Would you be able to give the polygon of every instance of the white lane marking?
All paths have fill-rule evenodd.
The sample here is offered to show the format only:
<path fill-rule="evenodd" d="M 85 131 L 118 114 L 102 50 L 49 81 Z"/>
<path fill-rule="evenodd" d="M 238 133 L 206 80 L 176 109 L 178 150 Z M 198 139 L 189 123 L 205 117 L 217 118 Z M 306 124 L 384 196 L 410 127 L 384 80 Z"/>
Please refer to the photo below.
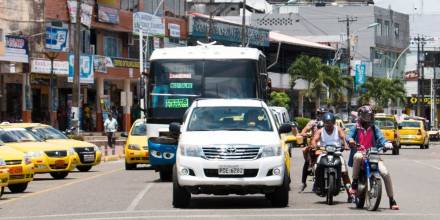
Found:
<path fill-rule="evenodd" d="M 45 215 L 33 216 L 24 216 L 4 217 L 0 217 L 0 220 L 7 219 L 21 219 L 38 218 L 42 218 L 67 217 L 72 216 L 70 217 L 81 216 L 101 215 L 132 214 L 155 213 L 182 213 L 195 212 L 199 213 L 204 212 L 228 212 L 232 213 L 239 212 L 243 211 L 239 209 L 195 209 L 197 210 L 191 209 L 163 209 L 161 210 L 145 210 L 123 211 L 97 212 L 78 213 L 62 214 Z M 347 209 L 339 209 L 333 208 L 331 209 L 319 208 L 301 209 L 291 208 L 270 208 L 270 210 L 276 210 L 277 212 L 312 211 L 347 211 Z M 267 212 L 267 209 L 246 209 L 246 211 L 259 212 Z"/>
<path fill-rule="evenodd" d="M 364 217 L 366 213 L 358 213 L 348 214 L 350 213 L 344 214 L 343 213 L 337 214 L 333 214 L 330 213 L 326 214 L 263 214 L 257 215 L 253 214 L 223 215 L 217 215 L 213 214 L 209 215 L 167 215 L 161 216 L 159 215 L 151 216 L 115 217 L 91 218 L 83 218 L 80 220 L 93 220 L 116 219 L 173 219 L 177 218 L 179 219 L 186 218 L 184 219 L 205 218 L 214 218 L 225 219 L 229 217 L 238 218 L 251 218 L 274 217 L 300 217 L 304 218 L 311 217 L 315 218 L 344 217 L 360 217 L 360 216 Z M 369 216 L 384 217 L 432 217 L 436 216 L 437 218 L 440 214 L 411 213 L 375 213 L 373 214 L 368 214 Z"/>
<path fill-rule="evenodd" d="M 438 170 L 440 170 L 440 167 L 439 167 L 432 165 L 431 165 L 427 163 L 422 162 L 418 160 L 413 160 L 414 162 L 428 167 Z"/>
<path fill-rule="evenodd" d="M 151 188 L 153 185 L 153 183 L 148 183 L 145 188 L 140 192 L 137 195 L 131 203 L 127 208 L 126 211 L 134 211 L 137 206 L 141 200 L 145 195 Z"/>

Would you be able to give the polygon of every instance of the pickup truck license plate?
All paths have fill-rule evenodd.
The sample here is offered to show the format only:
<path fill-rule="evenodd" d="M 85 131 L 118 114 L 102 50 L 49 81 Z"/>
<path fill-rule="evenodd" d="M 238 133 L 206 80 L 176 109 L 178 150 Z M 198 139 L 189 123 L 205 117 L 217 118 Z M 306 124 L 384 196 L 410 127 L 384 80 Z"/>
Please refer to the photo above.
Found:
<path fill-rule="evenodd" d="M 244 169 L 237 166 L 223 166 L 218 169 L 218 174 L 221 175 L 243 175 L 244 173 Z"/>
<path fill-rule="evenodd" d="M 93 154 L 85 154 L 84 157 L 84 161 L 87 162 L 92 162 L 96 159 L 95 158 Z"/>

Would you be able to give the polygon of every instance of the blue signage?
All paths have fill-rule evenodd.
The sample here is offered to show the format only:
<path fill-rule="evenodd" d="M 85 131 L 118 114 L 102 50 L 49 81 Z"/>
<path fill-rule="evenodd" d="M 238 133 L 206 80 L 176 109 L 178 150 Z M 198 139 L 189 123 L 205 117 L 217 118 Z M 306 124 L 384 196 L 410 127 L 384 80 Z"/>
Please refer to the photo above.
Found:
<path fill-rule="evenodd" d="M 363 64 L 356 64 L 355 67 L 354 72 L 355 70 L 355 92 L 358 92 L 359 88 L 363 86 L 365 84 L 366 80 L 366 65 L 362 63 Z"/>
<path fill-rule="evenodd" d="M 92 55 L 81 55 L 80 58 L 80 83 L 89 83 L 93 84 L 94 82 L 93 57 Z M 74 56 L 73 54 L 69 54 L 69 67 L 68 82 L 73 82 L 74 70 Z"/>
<path fill-rule="evenodd" d="M 67 41 L 68 35 L 68 30 L 64 28 L 52 27 L 46 27 L 46 39 L 45 48 L 52 51 L 56 51 L 60 52 L 62 51 L 66 51 L 66 50 L 68 46 L 68 39 Z"/>
<path fill-rule="evenodd" d="M 241 44 L 241 32 L 242 28 L 241 25 L 220 21 L 214 20 L 213 19 L 212 24 L 211 36 L 212 40 L 228 42 L 236 43 Z M 250 45 L 268 47 L 269 45 L 269 30 L 247 26 L 247 32 L 246 37 L 249 44 Z M 205 38 L 208 32 L 209 24 L 209 19 L 204 17 L 192 16 L 190 22 L 190 35 L 196 37 L 201 37 Z"/>

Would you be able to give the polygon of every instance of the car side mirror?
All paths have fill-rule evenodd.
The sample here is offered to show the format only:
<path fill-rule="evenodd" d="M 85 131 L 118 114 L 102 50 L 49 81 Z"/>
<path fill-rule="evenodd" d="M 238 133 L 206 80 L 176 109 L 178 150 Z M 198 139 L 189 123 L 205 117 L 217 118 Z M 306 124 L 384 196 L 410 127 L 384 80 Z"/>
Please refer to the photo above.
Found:
<path fill-rule="evenodd" d="M 281 134 L 286 133 L 290 133 L 292 130 L 292 126 L 293 125 L 287 123 L 283 124 L 279 127 L 278 132 Z"/>
<path fill-rule="evenodd" d="M 121 133 L 121 137 L 123 137 L 128 138 L 128 134 L 126 132 L 122 132 L 124 133 Z"/>
<path fill-rule="evenodd" d="M 177 122 L 172 122 L 171 124 L 170 122 L 169 129 L 169 130 L 171 134 L 176 136 L 180 135 L 181 131 L 180 132 L 181 128 L 181 125 Z"/>

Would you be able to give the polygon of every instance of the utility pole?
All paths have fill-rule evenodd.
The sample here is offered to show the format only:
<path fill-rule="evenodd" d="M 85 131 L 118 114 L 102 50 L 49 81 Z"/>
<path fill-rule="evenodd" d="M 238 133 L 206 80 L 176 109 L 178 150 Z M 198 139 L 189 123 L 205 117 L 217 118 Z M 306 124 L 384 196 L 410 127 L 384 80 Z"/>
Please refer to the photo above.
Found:
<path fill-rule="evenodd" d="M 422 37 L 421 46 L 421 52 L 423 57 L 421 65 L 421 94 L 423 101 L 424 99 L 424 82 L 425 78 L 424 75 L 425 59 L 425 55 L 424 46 L 426 42 L 424 37 Z M 425 112 L 423 112 L 423 114 L 418 115 L 422 117 L 426 116 L 425 115 Z"/>
<path fill-rule="evenodd" d="M 73 125 L 77 128 L 77 132 L 79 135 L 79 129 L 80 124 L 79 120 L 80 96 L 80 50 L 81 40 L 80 42 L 81 34 L 81 0 L 77 0 L 76 21 L 75 29 L 76 31 L 75 35 L 74 56 L 74 72 L 72 92 L 72 113 L 74 117 L 73 121 L 72 119 Z"/>
<path fill-rule="evenodd" d="M 350 32 L 350 23 L 353 22 L 357 21 L 357 18 L 350 17 L 348 14 L 345 19 L 338 19 L 338 22 L 344 22 L 346 23 L 347 47 L 347 76 L 350 76 L 351 72 L 351 51 Z M 347 110 L 348 114 L 350 114 L 351 108 L 351 98 L 350 96 L 348 101 L 347 99 Z M 354 86 L 353 84 L 352 86 Z"/>
<path fill-rule="evenodd" d="M 246 0 L 243 0 L 243 10 L 242 23 L 241 38 L 242 42 L 242 46 L 245 47 L 246 43 L 246 38 L 245 40 L 246 36 Z"/>
<path fill-rule="evenodd" d="M 207 42 L 210 42 L 211 40 L 212 31 L 213 17 L 213 13 L 214 13 L 212 9 L 212 8 L 214 1 L 215 0 L 210 0 L 208 8 L 209 12 L 209 19 L 207 35 Z"/>
<path fill-rule="evenodd" d="M 418 89 L 417 106 L 417 114 L 415 114 L 420 116 L 421 110 L 421 89 L 422 91 L 420 84 L 421 86 L 420 79 L 420 44 L 420 39 L 421 39 L 419 35 L 413 40 L 417 41 L 417 71 Z"/>

